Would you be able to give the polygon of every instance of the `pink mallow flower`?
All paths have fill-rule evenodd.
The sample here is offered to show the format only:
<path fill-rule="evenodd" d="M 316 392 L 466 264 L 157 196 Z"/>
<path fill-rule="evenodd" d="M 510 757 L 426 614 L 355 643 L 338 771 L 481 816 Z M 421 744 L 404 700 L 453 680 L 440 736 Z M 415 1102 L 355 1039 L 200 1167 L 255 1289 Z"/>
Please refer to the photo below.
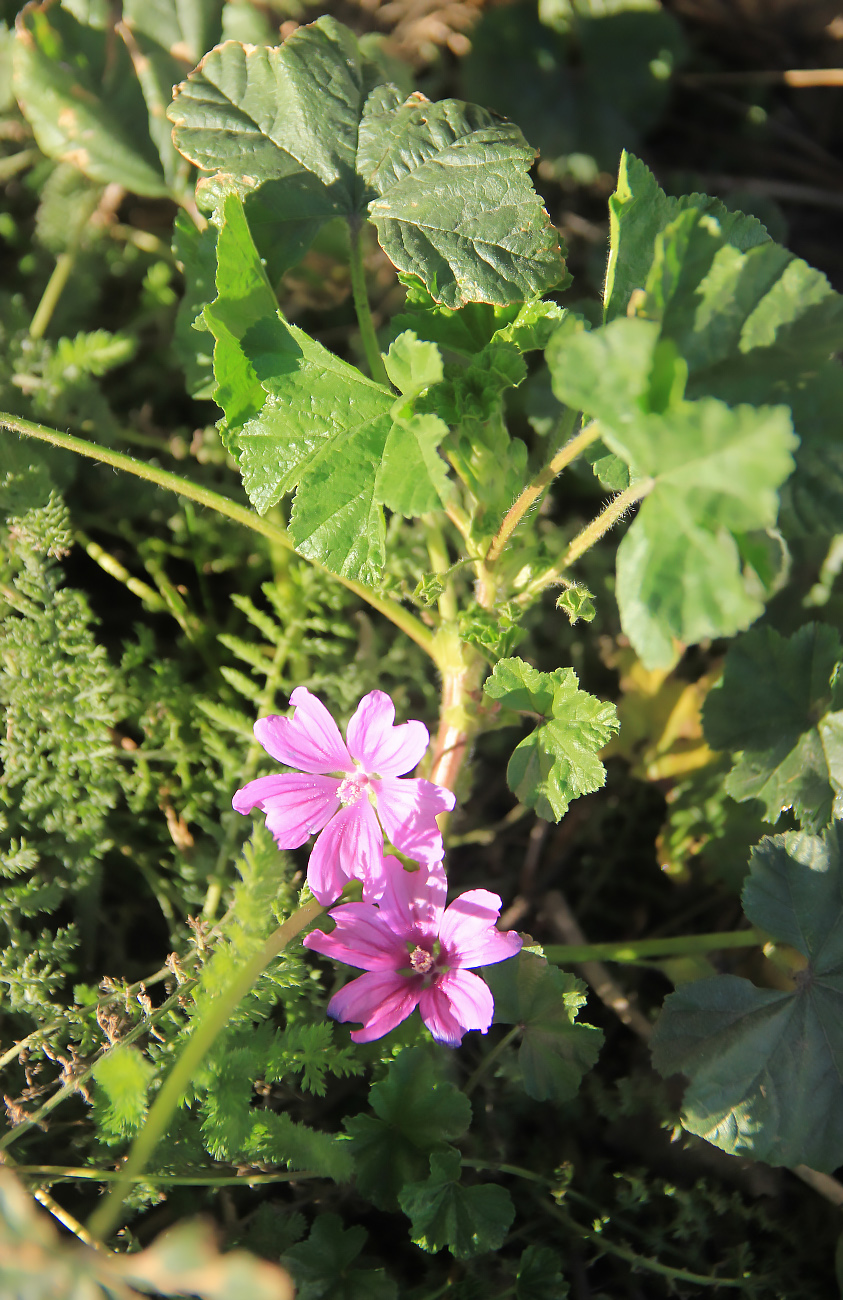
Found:
<path fill-rule="evenodd" d="M 469 890 L 445 909 L 446 881 L 440 864 L 409 872 L 393 857 L 385 857 L 385 884 L 377 905 L 366 901 L 344 904 L 330 911 L 336 927 L 330 935 L 317 930 L 307 935 L 303 944 L 327 957 L 363 969 L 365 973 L 350 982 L 331 998 L 327 1014 L 340 1021 L 361 1021 L 364 1028 L 351 1031 L 352 1040 L 363 1043 L 378 1039 L 404 1021 L 418 1005 L 424 1023 L 437 1041 L 457 1048 L 465 1032 L 474 1028 L 486 1034 L 493 1020 L 494 1000 L 486 983 L 469 969 L 500 962 L 519 953 L 523 940 L 513 931 L 501 932 L 496 929 L 502 899 L 485 889 Z"/>
<path fill-rule="evenodd" d="M 445 850 L 435 816 L 454 807 L 453 793 L 424 779 L 399 779 L 417 765 L 429 745 L 429 732 L 420 720 L 394 726 L 395 708 L 389 695 L 375 690 L 362 698 L 347 728 L 346 743 L 325 705 L 304 687 L 297 687 L 289 697 L 296 710 L 291 718 L 272 716 L 258 720 L 253 727 L 256 738 L 272 757 L 298 771 L 257 778 L 236 792 L 232 802 L 235 810 L 244 814 L 257 807 L 266 814 L 266 824 L 281 849 L 292 849 L 303 845 L 311 835 L 321 831 L 311 854 L 306 879 L 318 902 L 327 905 L 337 899 L 349 878 L 362 879 L 365 897 L 377 897 L 383 877 L 383 834 L 405 855 L 428 866 L 442 859 Z"/>

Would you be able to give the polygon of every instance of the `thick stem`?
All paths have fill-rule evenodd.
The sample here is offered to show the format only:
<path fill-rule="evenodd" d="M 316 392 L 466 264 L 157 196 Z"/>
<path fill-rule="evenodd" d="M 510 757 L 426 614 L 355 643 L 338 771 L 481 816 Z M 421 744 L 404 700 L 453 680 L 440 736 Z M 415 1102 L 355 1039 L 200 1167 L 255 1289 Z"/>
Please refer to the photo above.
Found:
<path fill-rule="evenodd" d="M 133 474 L 156 485 L 216 511 L 254 531 L 290 551 L 294 548 L 284 529 L 224 496 L 181 477 L 126 455 L 4 412 L 0 412 L 0 427 L 70 450 L 99 462 Z M 398 627 L 438 663 L 433 637 L 420 621 L 393 600 L 378 597 L 362 584 L 332 572 L 315 561 L 307 561 L 354 593 Z"/>
<path fill-rule="evenodd" d="M 272 934 L 258 953 L 241 969 L 228 987 L 211 1003 L 193 1031 L 177 1061 L 164 1081 L 120 1172 L 122 1176 L 92 1214 L 87 1226 L 93 1237 L 106 1239 L 119 1223 L 123 1202 L 134 1177 L 140 1174 L 152 1156 L 172 1117 L 187 1089 L 194 1074 L 241 1001 L 267 967 L 301 931 L 325 909 L 315 899 L 300 908 Z"/>
<path fill-rule="evenodd" d="M 437 634 L 436 641 L 441 653 L 440 665 L 442 674 L 439 727 L 433 748 L 433 757 L 427 778 L 434 783 L 455 791 L 458 777 L 472 740 L 478 729 L 476 713 L 469 703 L 479 690 L 485 666 L 483 658 L 469 646 L 461 643 L 456 628 L 444 625 Z"/>
<path fill-rule="evenodd" d="M 571 439 L 548 463 L 522 492 L 506 514 L 486 553 L 485 564 L 491 567 L 498 559 L 515 529 L 535 502 L 563 469 L 581 454 L 584 449 L 599 437 L 600 431 L 597 422 L 592 422 Z"/>
<path fill-rule="evenodd" d="M 607 533 L 623 516 L 630 507 L 648 495 L 655 485 L 655 479 L 646 478 L 628 488 L 613 498 L 603 511 L 571 541 L 560 563 L 536 577 L 525 589 L 518 599 L 518 604 L 526 604 L 547 587 L 560 580 L 562 573 Z"/>
<path fill-rule="evenodd" d="M 767 942 L 767 936 L 754 928 L 747 930 L 709 933 L 631 941 L 575 945 L 543 945 L 543 951 L 548 960 L 560 965 L 578 964 L 591 961 L 635 962 L 648 959 L 702 953 L 723 949 L 759 946 Z"/>
<path fill-rule="evenodd" d="M 353 299 L 365 355 L 371 376 L 377 382 L 389 387 L 389 382 L 378 342 L 367 293 L 363 256 L 362 223 L 353 219 L 350 223 L 350 271 Z"/>

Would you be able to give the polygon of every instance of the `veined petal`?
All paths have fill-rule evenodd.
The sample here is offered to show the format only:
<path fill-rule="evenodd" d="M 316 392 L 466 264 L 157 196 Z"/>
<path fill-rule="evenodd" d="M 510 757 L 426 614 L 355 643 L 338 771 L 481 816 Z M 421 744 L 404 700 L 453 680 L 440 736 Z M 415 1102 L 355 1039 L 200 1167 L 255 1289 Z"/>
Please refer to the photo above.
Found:
<path fill-rule="evenodd" d="M 367 773 L 376 773 L 381 776 L 399 776 L 413 769 L 425 753 L 430 740 L 427 728 L 419 721 L 410 721 L 394 727 L 395 708 L 390 696 L 380 691 L 373 691 L 362 698 L 347 728 L 347 741 L 349 752 L 362 766 Z"/>
<path fill-rule="evenodd" d="M 477 1030 L 486 1033 L 491 1025 L 494 1013 L 494 1001 L 490 990 L 483 980 L 467 971 L 457 970 L 447 972 L 421 994 L 420 1011 L 423 1020 L 436 1040 L 451 1046 L 458 1046 L 465 1030 Z M 455 1024 L 460 1033 L 455 1033 Z"/>
<path fill-rule="evenodd" d="M 310 774 L 289 773 L 261 777 L 249 783 L 235 793 L 231 804 L 237 812 L 245 814 L 257 807 L 266 814 L 266 824 L 281 849 L 292 849 L 300 846 L 313 834 L 321 830 L 340 806 L 337 791 L 341 783 L 338 779 Z"/>
<path fill-rule="evenodd" d="M 315 929 L 302 940 L 305 946 L 331 959 L 368 971 L 396 971 L 408 962 L 407 952 L 399 937 L 391 930 L 376 907 L 366 901 L 339 905 L 330 914 L 337 927 L 329 934 Z"/>
<path fill-rule="evenodd" d="M 385 869 L 383 890 L 378 902 L 384 921 L 404 943 L 411 940 L 416 943 L 431 942 L 437 938 L 447 892 L 447 882 L 440 862 L 429 868 L 422 865 L 415 871 L 407 871 L 393 855 L 386 855 L 383 860 Z"/>
<path fill-rule="evenodd" d="M 388 838 L 401 852 L 418 862 L 431 865 L 441 860 L 444 854 L 442 836 L 435 819 L 438 813 L 451 810 L 454 806 L 455 798 L 452 792 L 422 779 L 389 777 L 371 782 L 377 794 L 378 817 Z"/>
<path fill-rule="evenodd" d="M 258 720 L 254 726 L 254 733 L 260 744 L 278 761 L 304 772 L 315 774 L 354 771 L 354 765 L 337 726 L 330 713 L 318 698 L 303 687 L 296 687 L 290 697 L 290 702 L 296 707 L 292 719 L 275 715 Z"/>
<path fill-rule="evenodd" d="M 333 997 L 328 1006 L 328 1014 L 339 1021 L 360 1021 L 364 1028 L 350 1032 L 352 1040 L 361 1043 L 369 1042 L 382 1037 L 409 1016 L 418 1003 L 421 995 L 421 981 L 386 972 L 368 972 L 350 982 Z"/>
<path fill-rule="evenodd" d="M 321 903 L 326 904 L 335 901 L 348 879 L 377 880 L 383 873 L 383 840 L 376 816 L 367 798 L 361 798 L 354 804 L 341 808 L 325 827 L 313 848 L 308 865 L 307 878 L 311 890 Z"/>
<path fill-rule="evenodd" d="M 440 940 L 451 964 L 462 969 L 494 964 L 517 954 L 523 945 L 520 937 L 515 931 L 501 932 L 495 928 L 502 902 L 499 896 L 486 890 L 478 889 L 461 894 L 445 911 L 439 929 Z"/>

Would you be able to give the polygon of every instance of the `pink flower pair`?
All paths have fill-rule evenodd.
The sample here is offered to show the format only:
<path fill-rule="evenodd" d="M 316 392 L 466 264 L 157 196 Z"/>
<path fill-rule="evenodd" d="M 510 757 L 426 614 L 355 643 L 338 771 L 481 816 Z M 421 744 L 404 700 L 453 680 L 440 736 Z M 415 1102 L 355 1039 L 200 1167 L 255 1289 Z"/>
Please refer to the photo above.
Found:
<path fill-rule="evenodd" d="M 349 724 L 345 743 L 327 708 L 303 686 L 292 691 L 293 718 L 269 717 L 255 722 L 255 736 L 273 757 L 299 771 L 258 778 L 235 793 L 232 806 L 243 814 L 260 807 L 280 848 L 298 848 L 313 834 L 319 835 L 310 857 L 307 878 L 313 895 L 326 907 L 336 900 L 350 878 L 363 881 L 363 901 L 341 905 L 330 911 L 336 927 L 330 935 L 317 930 L 304 939 L 306 947 L 365 971 L 332 997 L 327 1013 L 340 1021 L 357 1020 L 364 1026 L 350 1035 L 358 1043 L 380 1038 L 409 1016 L 416 1006 L 435 1040 L 456 1048 L 467 1029 L 488 1032 L 495 1007 L 489 987 L 469 970 L 504 960 L 520 951 L 522 941 L 516 933 L 496 930 L 501 898 L 483 889 L 466 892 L 445 909 L 447 884 L 441 860 L 445 850 L 435 816 L 454 807 L 454 794 L 425 780 L 405 777 L 418 763 L 429 745 L 429 732 L 419 720 L 394 726 L 395 708 L 389 696 L 377 690 L 362 698 Z M 417 871 L 406 871 L 395 857 L 382 854 L 384 834 L 396 848 L 420 864 Z"/>

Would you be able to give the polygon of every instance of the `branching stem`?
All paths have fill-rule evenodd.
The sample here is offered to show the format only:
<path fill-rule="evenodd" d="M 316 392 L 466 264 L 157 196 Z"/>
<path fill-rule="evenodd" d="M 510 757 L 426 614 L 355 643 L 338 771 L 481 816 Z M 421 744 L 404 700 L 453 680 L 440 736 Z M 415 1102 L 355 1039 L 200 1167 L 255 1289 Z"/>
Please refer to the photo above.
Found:
<path fill-rule="evenodd" d="M 389 382 L 378 342 L 366 288 L 365 269 L 363 255 L 362 223 L 358 220 L 353 220 L 349 223 L 350 231 L 350 271 L 353 299 L 365 355 L 371 376 L 377 382 L 389 387 Z"/>
<path fill-rule="evenodd" d="M 0 427 L 73 451 L 96 461 L 130 473 L 228 517 L 290 551 L 295 549 L 284 529 L 221 494 L 200 486 L 180 476 L 129 456 L 4 412 L 0 412 Z M 354 593 L 398 627 L 438 663 L 432 635 L 417 618 L 401 607 L 397 601 L 379 597 L 362 584 L 334 573 L 313 561 L 307 561 Z"/>
<path fill-rule="evenodd" d="M 303 905 L 269 937 L 257 954 L 242 968 L 224 991 L 209 1004 L 205 1013 L 196 1025 L 181 1054 L 163 1083 L 149 1112 L 143 1127 L 135 1139 L 128 1156 L 120 1171 L 121 1177 L 95 1210 L 86 1226 L 94 1238 L 105 1240 L 119 1223 L 123 1203 L 133 1180 L 143 1171 L 187 1089 L 194 1074 L 241 1001 L 270 963 L 284 950 L 288 943 L 312 922 L 325 909 L 314 899 Z"/>

